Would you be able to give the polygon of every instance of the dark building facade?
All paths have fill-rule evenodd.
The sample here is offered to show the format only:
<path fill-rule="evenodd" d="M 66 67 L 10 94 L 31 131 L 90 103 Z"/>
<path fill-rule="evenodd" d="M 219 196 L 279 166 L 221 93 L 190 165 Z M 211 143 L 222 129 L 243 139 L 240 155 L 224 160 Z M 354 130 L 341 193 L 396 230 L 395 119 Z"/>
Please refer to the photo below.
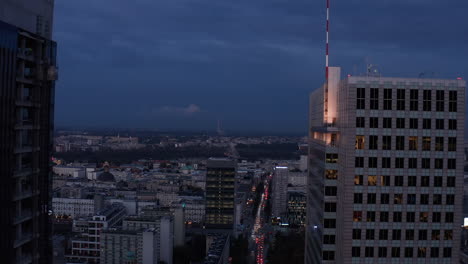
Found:
<path fill-rule="evenodd" d="M 0 238 L 0 251 L 4 253 L 0 263 L 51 263 L 52 252 L 51 227 L 48 216 L 51 209 L 50 198 L 51 179 L 50 175 L 50 158 L 52 146 L 55 80 L 57 79 L 56 56 L 56 43 L 41 35 L 24 30 L 14 25 L 2 21 L 0 16 L 0 174 L 1 178 L 0 193 L 0 203 L 2 207 L 0 218 L 0 224 L 2 231 Z M 43 26 L 38 24 L 38 29 Z M 50 31 L 49 25 L 46 31 Z"/>
<path fill-rule="evenodd" d="M 210 158 L 207 162 L 206 189 L 206 213 L 205 222 L 206 228 L 213 229 L 233 229 L 235 216 L 235 180 L 237 163 L 233 160 L 222 158 Z"/>

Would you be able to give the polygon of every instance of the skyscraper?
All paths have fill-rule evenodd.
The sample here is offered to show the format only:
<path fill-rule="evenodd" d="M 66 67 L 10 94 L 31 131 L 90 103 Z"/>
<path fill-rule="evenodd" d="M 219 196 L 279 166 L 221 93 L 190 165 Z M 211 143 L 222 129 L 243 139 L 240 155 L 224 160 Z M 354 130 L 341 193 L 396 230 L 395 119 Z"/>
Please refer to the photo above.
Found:
<path fill-rule="evenodd" d="M 275 166 L 272 181 L 273 182 L 272 187 L 272 217 L 282 217 L 286 218 L 287 206 L 287 198 L 289 175 L 290 177 L 289 167 L 285 166 Z M 285 219 L 282 220 L 286 221 Z"/>
<path fill-rule="evenodd" d="M 49 166 L 52 142 L 54 99 L 54 84 L 57 77 L 56 64 L 56 43 L 51 40 L 53 9 L 53 1 L 47 0 L 28 1 L 24 0 L 5 0 L 0 3 L 0 174 L 2 178 L 0 189 L 0 203 L 2 207 L 0 218 L 0 225 L 3 229 L 0 239 L 0 249 L 2 253 L 2 263 L 51 263 L 51 245 L 50 226 L 48 220 L 48 211 L 51 210 L 50 195 L 51 180 Z"/>
<path fill-rule="evenodd" d="M 218 229 L 233 230 L 234 226 L 235 204 L 235 179 L 237 163 L 233 160 L 225 158 L 210 158 L 207 162 L 206 189 L 206 215 L 205 220 L 206 228 L 211 229 Z"/>
<path fill-rule="evenodd" d="M 458 252 L 462 217 L 465 101 L 465 81 L 457 80 L 362 77 L 349 76 L 340 81 L 340 68 L 331 67 L 328 84 L 313 92 L 310 98 L 310 120 L 308 201 L 306 243 L 306 263 L 401 263 L 407 261 L 414 263 L 458 263 Z"/>

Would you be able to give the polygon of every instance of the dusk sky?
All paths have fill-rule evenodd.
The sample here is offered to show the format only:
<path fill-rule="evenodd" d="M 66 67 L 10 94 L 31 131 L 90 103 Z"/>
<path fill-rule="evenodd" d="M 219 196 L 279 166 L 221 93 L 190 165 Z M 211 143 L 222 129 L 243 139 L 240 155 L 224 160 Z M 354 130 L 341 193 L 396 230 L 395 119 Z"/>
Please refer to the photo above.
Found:
<path fill-rule="evenodd" d="M 60 75 L 56 87 L 56 126 L 201 130 L 214 130 L 218 119 L 222 120 L 224 129 L 238 131 L 307 132 L 308 94 L 324 82 L 325 0 L 86 0 L 76 1 L 56 1 L 54 39 L 58 42 Z M 391 77 L 417 77 L 422 72 L 435 73 L 435 77 L 444 78 L 468 77 L 468 0 L 331 0 L 330 65 L 343 67 L 343 74 L 357 74 L 365 72 L 365 60 L 378 65 L 383 75 Z"/>

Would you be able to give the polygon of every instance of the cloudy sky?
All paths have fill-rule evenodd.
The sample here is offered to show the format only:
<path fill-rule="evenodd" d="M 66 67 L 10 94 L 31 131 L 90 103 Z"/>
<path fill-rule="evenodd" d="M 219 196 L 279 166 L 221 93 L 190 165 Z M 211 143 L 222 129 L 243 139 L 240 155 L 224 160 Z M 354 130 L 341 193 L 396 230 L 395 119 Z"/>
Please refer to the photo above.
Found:
<path fill-rule="evenodd" d="M 54 35 L 59 47 L 60 78 L 56 91 L 56 126 L 205 130 L 214 130 L 218 119 L 222 120 L 225 130 L 280 132 L 306 132 L 307 122 L 308 93 L 324 82 L 324 38 L 325 0 L 87 0 L 74 1 L 56 1 Z M 366 60 L 378 65 L 384 76 L 417 77 L 421 72 L 434 73 L 436 77 L 453 78 L 460 76 L 468 77 L 468 0 L 332 0 L 330 47 L 330 66 L 342 66 L 344 73 L 356 74 L 364 72 Z"/>

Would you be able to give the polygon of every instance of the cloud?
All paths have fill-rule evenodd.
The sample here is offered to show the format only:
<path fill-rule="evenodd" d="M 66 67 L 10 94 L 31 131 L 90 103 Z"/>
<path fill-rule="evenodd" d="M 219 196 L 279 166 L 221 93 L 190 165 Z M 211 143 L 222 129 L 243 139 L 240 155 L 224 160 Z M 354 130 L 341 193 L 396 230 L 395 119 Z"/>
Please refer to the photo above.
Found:
<path fill-rule="evenodd" d="M 185 107 L 165 106 L 155 109 L 153 109 L 152 113 L 156 115 L 172 115 L 187 116 L 191 116 L 201 112 L 201 108 L 198 105 L 194 104 L 189 104 L 189 105 Z"/>

